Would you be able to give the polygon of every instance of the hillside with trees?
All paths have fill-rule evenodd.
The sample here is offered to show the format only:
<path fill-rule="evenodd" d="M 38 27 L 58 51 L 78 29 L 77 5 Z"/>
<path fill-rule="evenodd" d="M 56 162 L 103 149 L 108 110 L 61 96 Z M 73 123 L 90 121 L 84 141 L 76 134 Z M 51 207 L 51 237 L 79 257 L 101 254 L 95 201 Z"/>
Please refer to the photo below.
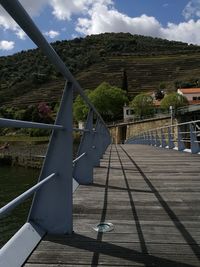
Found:
<path fill-rule="evenodd" d="M 52 44 L 55 49 L 72 72 L 77 78 L 83 88 L 93 90 L 104 81 L 127 91 L 130 97 L 142 92 L 148 91 L 152 91 L 159 87 L 159 83 L 164 83 L 166 88 L 175 90 L 175 85 L 191 83 L 194 80 L 198 80 L 200 76 L 200 47 L 180 42 L 170 41 L 157 38 L 147 37 L 125 33 L 104 33 L 106 34 L 93 35 L 68 41 L 58 41 Z M 64 80 L 38 49 L 34 49 L 27 51 L 23 51 L 12 56 L 0 57 L 0 104 L 10 106 L 20 106 L 25 107 L 34 103 L 45 102 L 50 103 L 59 101 L 64 85 Z"/>

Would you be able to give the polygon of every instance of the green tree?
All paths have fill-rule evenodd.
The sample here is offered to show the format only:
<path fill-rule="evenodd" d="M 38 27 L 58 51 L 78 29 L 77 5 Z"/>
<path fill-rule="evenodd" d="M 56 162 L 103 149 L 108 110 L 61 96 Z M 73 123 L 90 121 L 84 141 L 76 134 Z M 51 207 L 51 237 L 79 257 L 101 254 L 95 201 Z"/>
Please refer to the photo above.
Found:
<path fill-rule="evenodd" d="M 105 121 L 117 120 L 118 119 L 122 118 L 123 112 L 123 107 L 124 103 L 128 102 L 128 99 L 126 95 L 126 92 L 121 89 L 114 86 L 112 86 L 108 83 L 104 82 L 98 86 L 94 91 L 87 91 L 86 94 L 87 94 L 89 99 L 101 115 Z M 85 120 L 88 112 L 88 108 L 85 103 L 80 96 L 78 96 L 75 101 L 73 106 L 74 112 L 74 116 L 76 120 L 76 121 Z"/>
<path fill-rule="evenodd" d="M 81 96 L 79 95 L 78 95 L 75 100 L 73 106 L 73 114 L 76 121 L 84 121 L 86 119 L 89 108 L 88 107 L 85 103 Z M 85 94 L 88 96 L 90 92 L 89 90 L 85 90 Z"/>
<path fill-rule="evenodd" d="M 125 91 L 117 87 L 113 86 L 112 87 L 109 83 L 103 82 L 93 91 L 89 94 L 89 98 L 100 114 L 101 114 L 105 121 L 110 121 L 114 120 L 121 119 L 123 114 L 123 105 L 128 102 L 128 99 Z"/>
<path fill-rule="evenodd" d="M 186 97 L 177 93 L 172 93 L 168 95 L 167 95 L 162 99 L 161 104 L 161 108 L 164 110 L 169 110 L 170 105 L 171 106 L 173 107 L 176 112 L 177 108 L 185 106 L 189 104 L 189 103 Z"/>
<path fill-rule="evenodd" d="M 121 86 L 122 90 L 123 90 L 127 92 L 128 92 L 128 83 L 127 74 L 125 69 L 123 69 L 122 85 L 122 88 Z"/>
<path fill-rule="evenodd" d="M 159 89 L 162 90 L 166 89 L 166 84 L 163 82 L 162 81 L 159 85 Z"/>
<path fill-rule="evenodd" d="M 153 115 L 154 111 L 153 98 L 150 96 L 143 93 L 137 95 L 132 101 L 130 105 L 134 110 L 135 114 L 141 118 L 143 118 L 149 115 Z"/>

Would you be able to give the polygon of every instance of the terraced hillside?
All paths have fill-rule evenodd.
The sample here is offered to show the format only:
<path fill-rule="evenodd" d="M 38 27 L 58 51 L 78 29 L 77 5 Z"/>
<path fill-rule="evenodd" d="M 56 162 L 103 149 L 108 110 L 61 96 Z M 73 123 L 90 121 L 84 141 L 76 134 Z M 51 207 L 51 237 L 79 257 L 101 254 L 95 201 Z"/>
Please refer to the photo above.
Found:
<path fill-rule="evenodd" d="M 97 64 L 92 66 L 86 71 L 84 71 L 77 75 L 77 77 L 82 86 L 87 89 L 92 89 L 96 87 L 99 83 L 103 81 L 107 81 L 114 85 L 121 86 L 123 74 L 123 70 L 126 69 L 127 76 L 128 80 L 128 90 L 129 94 L 133 96 L 141 92 L 146 91 L 152 91 L 159 87 L 160 82 L 165 82 L 168 88 L 174 88 L 174 81 L 179 80 L 188 80 L 194 77 L 200 77 L 200 53 L 196 53 L 194 54 L 163 55 L 155 56 L 144 56 L 140 57 L 132 56 L 119 56 L 107 58 L 103 63 Z"/>
<path fill-rule="evenodd" d="M 53 102 L 59 102 L 62 95 L 63 88 L 65 83 L 63 79 L 58 79 L 53 81 L 47 82 L 36 88 L 35 89 L 33 88 L 25 93 L 21 95 L 19 93 L 19 96 L 15 96 L 15 98 L 7 99 L 4 101 L 3 105 L 8 106 L 20 108 L 18 107 L 25 107 L 34 104 L 42 102 L 52 103 Z"/>
<path fill-rule="evenodd" d="M 121 88 L 124 70 L 126 71 L 128 82 L 128 93 L 132 96 L 143 91 L 151 91 L 156 89 L 161 82 L 165 82 L 168 88 L 173 88 L 174 81 L 195 78 L 200 78 L 200 47 L 179 42 L 172 42 L 161 39 L 121 33 L 110 33 L 90 36 L 84 38 L 77 38 L 71 41 L 57 41 L 53 46 L 78 80 L 84 89 L 93 89 L 98 86 L 101 82 L 106 81 Z M 6 57 L 0 57 L 0 104 L 10 106 L 26 106 L 33 103 L 44 101 L 48 103 L 58 101 L 61 95 L 64 84 L 64 80 L 54 68 L 46 59 L 38 49 L 23 51 L 12 56 Z"/>

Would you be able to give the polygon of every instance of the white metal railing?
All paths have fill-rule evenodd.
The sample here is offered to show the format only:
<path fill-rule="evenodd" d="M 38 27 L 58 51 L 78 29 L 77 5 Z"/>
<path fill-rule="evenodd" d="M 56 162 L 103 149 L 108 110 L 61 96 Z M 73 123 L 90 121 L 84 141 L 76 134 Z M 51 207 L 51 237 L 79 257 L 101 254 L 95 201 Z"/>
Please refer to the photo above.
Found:
<path fill-rule="evenodd" d="M 193 121 L 176 124 L 161 127 L 152 129 L 141 133 L 138 135 L 133 136 L 127 139 L 125 143 L 134 144 L 146 144 L 171 149 L 176 148 L 180 151 L 185 151 L 183 150 L 191 151 L 191 153 L 195 154 L 200 152 L 200 120 L 195 120 L 197 121 Z"/>
<path fill-rule="evenodd" d="M 19 25 L 24 31 L 41 50 L 48 59 L 63 76 L 66 80 L 65 86 L 60 106 L 55 123 L 50 125 L 41 123 L 12 120 L 0 118 L 0 127 L 39 128 L 52 130 L 50 141 L 39 178 L 38 183 L 18 197 L 0 209 L 0 215 L 4 216 L 21 203 L 29 196 L 34 193 L 32 204 L 26 223 L 10 240 L 0 251 L 0 261 L 4 267 L 13 267 L 22 266 L 26 259 L 45 233 L 61 234 L 72 233 L 73 229 L 72 210 L 73 200 L 72 202 L 73 192 L 79 184 L 85 184 L 92 183 L 93 179 L 93 168 L 98 165 L 103 153 L 111 142 L 110 134 L 104 121 L 101 116 L 85 94 L 81 87 L 62 60 L 47 41 L 19 2 L 18 0 L 0 0 L 0 3 L 3 7 Z M 73 93 L 77 91 L 89 107 L 89 111 L 85 127 L 85 129 L 81 129 L 73 128 L 73 116 L 72 112 L 73 98 Z M 77 156 L 73 161 L 73 131 L 79 131 L 83 132 Z"/>

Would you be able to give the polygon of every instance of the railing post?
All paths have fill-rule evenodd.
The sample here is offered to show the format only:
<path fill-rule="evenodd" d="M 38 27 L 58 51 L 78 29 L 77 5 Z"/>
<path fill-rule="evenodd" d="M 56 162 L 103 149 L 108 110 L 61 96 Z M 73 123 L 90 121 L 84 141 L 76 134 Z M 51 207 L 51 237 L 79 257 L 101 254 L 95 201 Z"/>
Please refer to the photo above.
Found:
<path fill-rule="evenodd" d="M 155 140 L 156 138 L 155 142 L 157 147 L 160 147 L 161 144 L 159 135 L 158 134 L 157 129 L 155 132 L 155 137 L 156 135 Z"/>
<path fill-rule="evenodd" d="M 178 151 L 183 151 L 185 148 L 184 141 L 183 143 L 182 135 L 180 129 L 179 125 L 178 127 L 177 125 L 178 135 Z"/>
<path fill-rule="evenodd" d="M 138 144 L 141 144 L 142 142 L 142 134 L 140 134 L 138 140 Z"/>
<path fill-rule="evenodd" d="M 47 176 L 52 173 L 57 173 L 58 177 L 47 184 L 36 193 L 34 197 L 28 220 L 29 222 L 33 222 L 49 233 L 60 234 L 72 233 L 73 228 L 72 221 L 72 164 L 73 156 L 72 158 L 73 142 L 72 131 L 73 127 L 72 114 L 73 86 L 70 82 L 66 84 L 59 111 L 57 116 L 56 123 L 64 126 L 64 129 L 60 131 L 53 131 L 43 167 L 40 176 L 39 181 L 43 180 Z"/>
<path fill-rule="evenodd" d="M 133 143 L 136 144 L 138 143 L 138 137 L 139 139 L 138 135 L 134 137 L 131 139 L 135 142 Z"/>
<path fill-rule="evenodd" d="M 141 134 L 140 137 L 140 144 L 144 144 L 145 143 L 145 139 L 144 134 Z"/>
<path fill-rule="evenodd" d="M 101 159 L 107 147 L 107 135 L 105 133 L 105 127 L 99 119 L 99 142 L 98 147 L 99 145 L 99 153 Z"/>
<path fill-rule="evenodd" d="M 111 142 L 111 139 L 110 134 L 107 128 L 102 124 L 102 133 L 103 147 L 103 153 L 104 153 Z"/>
<path fill-rule="evenodd" d="M 175 146 L 173 139 L 172 132 L 172 128 L 170 127 L 172 126 L 168 127 L 168 145 L 169 149 L 173 149 Z"/>
<path fill-rule="evenodd" d="M 145 133 L 144 133 L 142 134 L 141 135 L 141 142 L 139 143 L 144 144 L 145 144 Z"/>
<path fill-rule="evenodd" d="M 194 128 L 191 122 L 190 124 L 190 138 L 191 152 L 194 154 L 198 153 L 199 151 L 200 153 L 200 147 L 197 141 L 196 135 L 194 131 Z"/>
<path fill-rule="evenodd" d="M 148 141 L 148 133 L 146 131 L 145 136 L 145 144 L 148 145 L 149 144 Z"/>
<path fill-rule="evenodd" d="M 96 124 L 95 126 L 94 137 L 92 145 L 93 153 L 93 160 L 94 166 L 99 166 L 100 162 L 100 159 L 102 155 L 102 150 L 101 145 L 102 145 L 100 136 L 101 128 L 101 124 L 99 119 L 97 118 Z"/>
<path fill-rule="evenodd" d="M 89 184 L 93 182 L 93 169 L 94 165 L 93 160 L 93 154 L 94 152 L 92 146 L 94 140 L 93 125 L 93 112 L 91 109 L 88 114 L 87 120 L 85 126 L 85 128 L 89 130 L 89 132 L 84 132 L 80 143 L 77 155 L 77 157 L 86 152 L 86 155 L 76 162 L 73 171 L 73 176 L 78 183 L 83 184 Z"/>
<path fill-rule="evenodd" d="M 162 128 L 161 129 L 161 144 L 162 148 L 165 148 L 167 146 L 165 138 L 165 135 Z"/>
<path fill-rule="evenodd" d="M 142 136 L 142 144 L 146 144 L 146 133 L 143 133 Z"/>
<path fill-rule="evenodd" d="M 151 132 L 151 145 L 154 146 L 155 146 L 155 143 L 156 145 L 154 134 L 152 130 Z"/>
<path fill-rule="evenodd" d="M 149 145 L 151 145 L 151 137 L 149 131 L 147 133 L 147 140 L 148 138 L 147 143 Z"/>

